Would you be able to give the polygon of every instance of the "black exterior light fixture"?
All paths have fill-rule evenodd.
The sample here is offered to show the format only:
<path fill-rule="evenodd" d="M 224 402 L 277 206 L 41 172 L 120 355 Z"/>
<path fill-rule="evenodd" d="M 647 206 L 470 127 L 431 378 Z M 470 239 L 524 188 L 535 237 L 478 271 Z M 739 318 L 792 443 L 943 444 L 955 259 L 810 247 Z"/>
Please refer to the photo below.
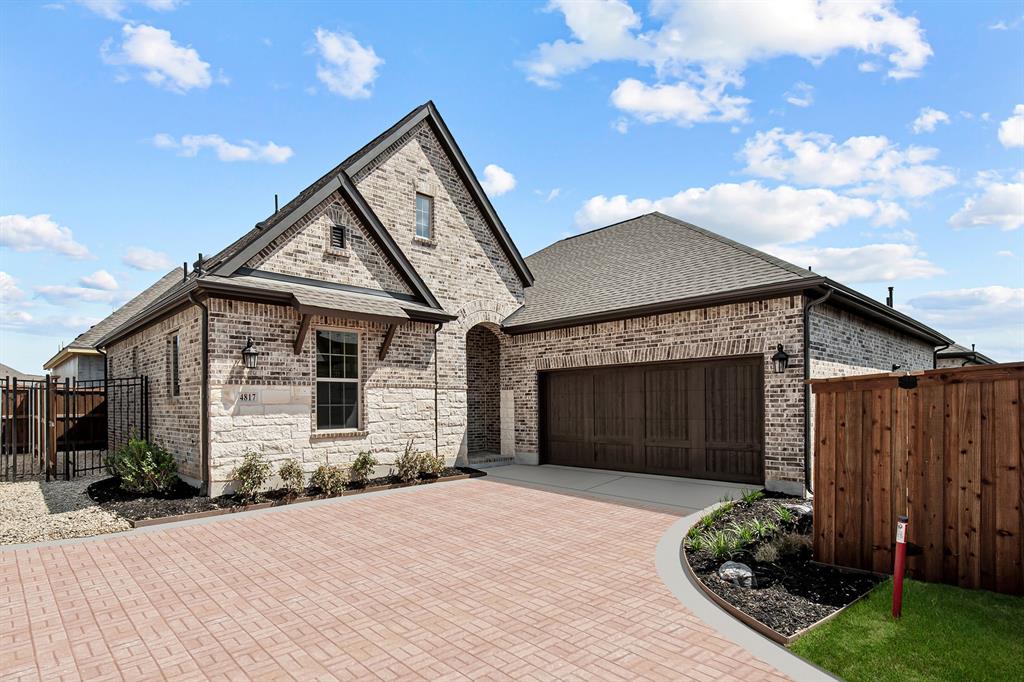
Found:
<path fill-rule="evenodd" d="M 789 356 L 783 349 L 783 345 L 778 343 L 777 350 L 773 355 L 772 358 L 773 369 L 775 373 L 780 374 L 784 373 L 788 366 L 789 360 Z"/>
<path fill-rule="evenodd" d="M 245 346 L 241 352 L 245 368 L 248 369 L 255 369 L 257 366 L 259 353 L 255 350 L 253 340 L 250 336 Z"/>

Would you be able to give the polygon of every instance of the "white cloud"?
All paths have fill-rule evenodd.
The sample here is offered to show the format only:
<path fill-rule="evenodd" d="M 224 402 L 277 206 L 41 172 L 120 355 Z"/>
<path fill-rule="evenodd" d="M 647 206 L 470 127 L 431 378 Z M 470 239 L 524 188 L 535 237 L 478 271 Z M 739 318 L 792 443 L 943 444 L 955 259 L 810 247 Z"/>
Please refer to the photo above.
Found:
<path fill-rule="evenodd" d="M 82 0 L 77 0 L 78 3 L 98 15 L 109 20 L 124 21 L 124 12 L 130 3 L 140 5 L 156 11 L 171 11 L 182 5 L 182 0 L 130 0 Z"/>
<path fill-rule="evenodd" d="M 79 281 L 82 287 L 105 291 L 115 291 L 119 288 L 118 281 L 107 271 L 102 269 L 96 271 L 92 274 L 81 277 Z"/>
<path fill-rule="evenodd" d="M 950 124 L 950 116 L 945 112 L 929 107 L 925 107 L 920 110 L 918 117 L 911 124 L 912 131 L 916 134 L 927 132 L 934 132 L 939 123 Z"/>
<path fill-rule="evenodd" d="M 202 148 L 209 148 L 214 150 L 219 160 L 224 162 L 251 161 L 274 163 L 283 163 L 293 156 L 293 151 L 290 147 L 277 145 L 272 141 L 262 144 L 249 140 L 244 140 L 239 144 L 230 143 L 221 136 L 216 134 L 194 135 L 184 135 L 179 142 L 165 132 L 154 135 L 151 141 L 154 146 L 165 149 L 178 149 L 181 156 L 196 157 Z"/>
<path fill-rule="evenodd" d="M 1024 17 L 1018 17 L 1012 20 L 1001 20 L 987 26 L 990 30 L 1007 31 L 1018 28 L 1021 24 L 1021 22 Z"/>
<path fill-rule="evenodd" d="M 362 46 L 352 35 L 345 33 L 336 33 L 317 27 L 315 34 L 317 45 L 316 50 L 323 61 L 317 67 L 317 77 L 332 92 L 351 99 L 369 98 L 371 94 L 371 88 L 378 75 L 378 68 L 384 64 L 384 60 L 378 57 L 371 46 Z"/>
<path fill-rule="evenodd" d="M 25 293 L 17 284 L 16 279 L 6 272 L 0 271 L 0 303 L 6 305 L 12 302 L 21 300 L 25 298 Z"/>
<path fill-rule="evenodd" d="M 868 61 L 858 63 L 858 70 L 863 73 L 873 73 L 878 71 L 880 67 L 877 63 Z"/>
<path fill-rule="evenodd" d="M 545 201 L 549 202 L 557 198 L 561 193 L 561 188 L 556 187 L 549 191 L 546 197 Z"/>
<path fill-rule="evenodd" d="M 919 198 L 956 183 L 956 178 L 950 169 L 925 163 L 935 158 L 939 150 L 913 146 L 902 149 L 883 136 L 866 136 L 852 137 L 838 144 L 828 135 L 820 133 L 784 132 L 780 127 L 764 132 L 759 132 L 747 140 L 739 156 L 746 164 L 745 172 L 757 176 L 789 181 L 804 185 L 821 185 L 831 187 L 850 187 L 853 193 Z"/>
<path fill-rule="evenodd" d="M 998 257 L 1015 258 L 1016 256 L 1013 251 L 1009 250 L 998 250 L 995 255 Z"/>
<path fill-rule="evenodd" d="M 989 287 L 967 288 L 932 292 L 911 299 L 907 302 L 921 318 L 928 322 L 943 325 L 947 324 L 959 328 L 976 325 L 999 325 L 1014 324 L 1019 327 L 1024 317 L 1024 288 L 1014 288 L 1003 286 L 987 286 Z"/>
<path fill-rule="evenodd" d="M 126 265 L 135 269 L 145 271 L 165 271 L 170 269 L 171 265 L 170 259 L 165 253 L 159 252 L 142 247 L 133 246 L 128 248 L 125 254 L 122 258 L 122 262 Z"/>
<path fill-rule="evenodd" d="M 560 78 L 599 62 L 621 60 L 654 69 L 657 81 L 649 85 L 632 78 L 621 81 L 612 102 L 633 104 L 631 108 L 622 107 L 646 122 L 672 121 L 685 125 L 703 121 L 746 119 L 746 99 L 725 94 L 725 87 L 742 87 L 742 73 L 748 64 L 783 56 L 796 56 L 817 64 L 847 48 L 889 61 L 888 77 L 899 79 L 917 76 L 933 53 L 916 18 L 902 16 L 890 0 L 851 3 L 838 0 L 795 0 L 755 3 L 721 3 L 693 0 L 678 2 L 655 0 L 650 7 L 650 18 L 660 26 L 644 31 L 641 17 L 626 1 L 583 2 L 552 0 L 546 10 L 561 12 L 572 37 L 540 44 L 533 56 L 521 64 L 529 81 L 544 87 L 557 87 Z"/>
<path fill-rule="evenodd" d="M 746 106 L 751 100 L 725 94 L 724 89 L 728 85 L 742 82 L 737 80 L 708 82 L 698 87 L 682 81 L 672 84 L 657 84 L 650 86 L 636 79 L 629 78 L 620 82 L 610 96 L 614 106 L 645 123 L 653 123 L 670 121 L 682 126 L 689 126 L 697 122 L 746 120 L 747 114 Z"/>
<path fill-rule="evenodd" d="M 138 25 L 125 24 L 122 28 L 123 42 L 118 51 L 111 52 L 112 40 L 108 40 L 101 49 L 101 55 L 108 64 L 123 66 L 137 66 L 143 70 L 143 78 L 151 84 L 180 94 L 194 88 L 206 89 L 214 82 L 210 72 L 210 64 L 202 60 L 196 50 L 191 47 L 182 47 L 173 40 L 169 31 L 142 24 Z"/>
<path fill-rule="evenodd" d="M 92 257 L 87 248 L 74 240 L 71 230 L 54 222 L 48 214 L 41 214 L 29 217 L 19 214 L 0 216 L 0 246 L 5 246 L 20 252 L 26 252 L 46 250 L 68 256 L 75 259 L 86 259 Z"/>
<path fill-rule="evenodd" d="M 874 218 L 888 210 L 875 202 L 861 198 L 844 196 L 823 188 L 799 189 L 788 186 L 768 188 L 755 181 L 740 184 L 724 183 L 705 188 L 690 188 L 671 196 L 655 199 L 597 195 L 585 202 L 575 215 L 576 227 L 582 229 L 605 225 L 654 211 L 660 211 L 714 230 L 741 242 L 756 245 L 792 243 L 804 241 L 827 229 L 842 225 L 851 220 Z"/>
<path fill-rule="evenodd" d="M 484 176 L 481 184 L 488 195 L 495 196 L 500 196 L 514 189 L 516 185 L 516 180 L 513 174 L 495 164 L 488 164 L 484 169 Z"/>
<path fill-rule="evenodd" d="M 789 104 L 803 108 L 810 106 L 814 100 L 813 93 L 814 87 L 801 81 L 794 84 L 792 90 L 785 93 L 784 96 Z"/>
<path fill-rule="evenodd" d="M 5 310 L 0 315 L 0 327 L 16 332 L 37 335 L 47 336 L 70 333 L 76 335 L 99 322 L 101 318 L 96 317 L 72 315 L 51 315 L 39 318 L 24 310 Z"/>
<path fill-rule="evenodd" d="M 766 251 L 797 265 L 812 267 L 815 271 L 842 282 L 851 283 L 889 281 L 930 277 L 944 273 L 942 269 L 928 260 L 926 254 L 922 253 L 916 245 L 884 243 L 845 248 L 823 247 L 795 247 L 767 246 Z"/>
<path fill-rule="evenodd" d="M 117 292 L 98 289 L 90 287 L 62 285 L 40 285 L 33 288 L 37 296 L 55 305 L 66 305 L 74 301 L 90 303 L 105 303 L 112 304 L 120 298 Z"/>
<path fill-rule="evenodd" d="M 617 132 L 621 134 L 626 134 L 629 129 L 629 122 L 625 117 L 620 117 L 612 122 L 612 128 Z"/>
<path fill-rule="evenodd" d="M 1019 104 L 1014 107 L 1013 115 L 1001 122 L 998 133 L 999 140 L 1005 148 L 1024 147 L 1024 104 Z"/>
<path fill-rule="evenodd" d="M 1011 182 L 1002 182 L 997 175 L 990 173 L 979 173 L 978 182 L 981 188 L 981 192 L 965 199 L 963 206 L 949 219 L 949 224 L 955 228 L 995 226 L 1005 230 L 1014 230 L 1024 225 L 1024 174 L 1020 174 Z"/>

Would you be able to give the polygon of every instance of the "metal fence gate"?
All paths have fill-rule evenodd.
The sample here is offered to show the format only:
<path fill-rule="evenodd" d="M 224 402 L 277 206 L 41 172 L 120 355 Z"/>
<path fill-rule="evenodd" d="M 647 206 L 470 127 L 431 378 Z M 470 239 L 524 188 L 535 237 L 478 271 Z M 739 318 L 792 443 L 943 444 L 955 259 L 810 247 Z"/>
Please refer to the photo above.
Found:
<path fill-rule="evenodd" d="M 79 475 L 104 469 L 107 454 L 123 446 L 132 437 L 149 438 L 148 377 L 137 377 L 83 381 L 68 379 L 21 380 L 10 377 L 0 378 L 0 480 L 15 480 L 41 477 L 70 479 Z"/>

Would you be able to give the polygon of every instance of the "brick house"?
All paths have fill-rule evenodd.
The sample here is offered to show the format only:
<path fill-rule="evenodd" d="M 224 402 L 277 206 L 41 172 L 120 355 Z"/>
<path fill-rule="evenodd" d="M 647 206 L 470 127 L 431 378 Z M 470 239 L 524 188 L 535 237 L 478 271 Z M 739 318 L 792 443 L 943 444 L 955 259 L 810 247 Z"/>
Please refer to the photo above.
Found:
<path fill-rule="evenodd" d="M 105 332 L 100 340 L 110 377 L 143 374 L 150 376 L 150 433 L 176 455 L 183 477 L 215 494 L 232 486 L 233 470 L 247 451 L 261 451 L 273 461 L 294 456 L 310 470 L 325 460 L 345 462 L 364 450 L 389 463 L 411 438 L 420 449 L 435 449 L 452 462 L 544 462 L 740 481 L 802 491 L 809 452 L 806 378 L 934 366 L 934 347 L 951 341 L 937 332 L 852 289 L 687 223 L 654 213 L 558 242 L 523 259 L 432 102 L 418 107 L 217 255 L 200 259 L 140 310 Z M 247 346 L 258 355 L 251 369 L 242 358 Z"/>

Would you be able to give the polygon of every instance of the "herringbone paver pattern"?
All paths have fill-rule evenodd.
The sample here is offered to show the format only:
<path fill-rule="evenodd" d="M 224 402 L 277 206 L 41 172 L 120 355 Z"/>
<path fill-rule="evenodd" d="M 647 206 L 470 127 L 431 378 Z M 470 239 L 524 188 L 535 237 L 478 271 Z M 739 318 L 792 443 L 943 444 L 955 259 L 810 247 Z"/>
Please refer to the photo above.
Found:
<path fill-rule="evenodd" d="M 261 514 L 238 515 L 213 523 L 116 536 L 78 544 L 0 552 L 0 677 L 6 680 L 111 679 L 476 679 L 567 680 L 571 679 L 774 680 L 782 676 L 706 626 L 676 601 L 655 573 L 654 554 L 658 538 L 675 519 L 670 513 L 498 483 L 484 479 Z"/>

